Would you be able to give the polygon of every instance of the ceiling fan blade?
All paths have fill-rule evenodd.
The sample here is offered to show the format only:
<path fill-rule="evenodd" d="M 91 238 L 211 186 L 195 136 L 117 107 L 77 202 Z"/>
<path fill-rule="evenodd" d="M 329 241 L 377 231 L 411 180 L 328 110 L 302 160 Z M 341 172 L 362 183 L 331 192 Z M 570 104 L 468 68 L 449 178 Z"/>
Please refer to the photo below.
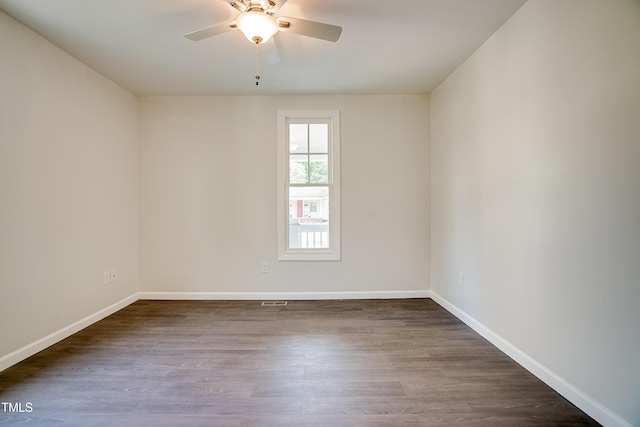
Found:
<path fill-rule="evenodd" d="M 306 36 L 333 42 L 335 42 L 339 39 L 342 32 L 342 27 L 323 23 L 295 18 L 283 17 L 277 20 L 279 24 L 279 30 L 285 32 L 290 32 Z"/>
<path fill-rule="evenodd" d="M 185 34 L 184 37 L 191 40 L 196 41 L 200 40 L 220 34 L 233 29 L 235 21 L 229 21 L 224 23 L 218 24 L 202 29 L 189 33 Z"/>

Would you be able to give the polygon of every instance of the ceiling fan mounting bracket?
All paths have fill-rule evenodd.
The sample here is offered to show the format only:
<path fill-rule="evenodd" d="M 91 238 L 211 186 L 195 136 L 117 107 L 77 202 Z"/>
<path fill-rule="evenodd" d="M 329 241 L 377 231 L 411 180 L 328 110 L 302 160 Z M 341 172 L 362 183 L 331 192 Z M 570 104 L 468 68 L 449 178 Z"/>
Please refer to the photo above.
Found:
<path fill-rule="evenodd" d="M 234 8 L 240 12 L 242 12 L 246 11 L 246 6 L 244 3 L 238 2 L 231 2 L 230 5 Z"/>
<path fill-rule="evenodd" d="M 274 12 L 272 9 L 276 7 L 276 3 L 272 0 L 241 0 L 237 1 L 231 1 L 229 4 L 238 11 L 242 13 L 247 12 L 259 12 L 268 14 L 273 16 Z"/>

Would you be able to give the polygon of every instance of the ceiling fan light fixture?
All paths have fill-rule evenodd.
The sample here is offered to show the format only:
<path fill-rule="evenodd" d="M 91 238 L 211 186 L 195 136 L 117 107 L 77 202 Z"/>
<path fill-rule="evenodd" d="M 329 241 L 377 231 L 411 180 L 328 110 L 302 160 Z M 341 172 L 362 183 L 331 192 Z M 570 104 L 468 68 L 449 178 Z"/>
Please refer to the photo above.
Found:
<path fill-rule="evenodd" d="M 249 11 L 241 14 L 236 23 L 238 28 L 250 42 L 258 44 L 267 42 L 278 30 L 278 25 L 275 19 L 271 16 L 265 13 L 258 11 Z"/>

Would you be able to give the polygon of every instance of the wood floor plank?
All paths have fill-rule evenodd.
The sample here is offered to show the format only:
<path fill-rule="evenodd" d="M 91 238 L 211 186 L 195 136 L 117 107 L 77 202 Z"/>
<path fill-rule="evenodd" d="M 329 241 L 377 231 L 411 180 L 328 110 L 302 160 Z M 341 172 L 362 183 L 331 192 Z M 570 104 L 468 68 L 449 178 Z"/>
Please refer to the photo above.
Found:
<path fill-rule="evenodd" d="M 140 301 L 0 373 L 0 402 L 32 403 L 33 411 L 28 413 L 0 412 L 0 425 L 61 426 L 311 426 L 590 426 L 598 424 L 431 300 L 290 301 L 287 306 L 263 307 L 257 301 Z"/>

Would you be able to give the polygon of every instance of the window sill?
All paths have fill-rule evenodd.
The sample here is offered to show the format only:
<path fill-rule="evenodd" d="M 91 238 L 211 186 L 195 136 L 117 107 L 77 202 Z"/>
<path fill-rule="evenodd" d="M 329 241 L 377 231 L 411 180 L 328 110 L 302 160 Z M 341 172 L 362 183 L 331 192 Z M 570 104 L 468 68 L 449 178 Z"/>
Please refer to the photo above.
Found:
<path fill-rule="evenodd" d="M 297 251 L 295 252 L 290 252 L 279 254 L 278 259 L 280 261 L 341 261 L 341 256 L 333 251 L 321 252 Z"/>

